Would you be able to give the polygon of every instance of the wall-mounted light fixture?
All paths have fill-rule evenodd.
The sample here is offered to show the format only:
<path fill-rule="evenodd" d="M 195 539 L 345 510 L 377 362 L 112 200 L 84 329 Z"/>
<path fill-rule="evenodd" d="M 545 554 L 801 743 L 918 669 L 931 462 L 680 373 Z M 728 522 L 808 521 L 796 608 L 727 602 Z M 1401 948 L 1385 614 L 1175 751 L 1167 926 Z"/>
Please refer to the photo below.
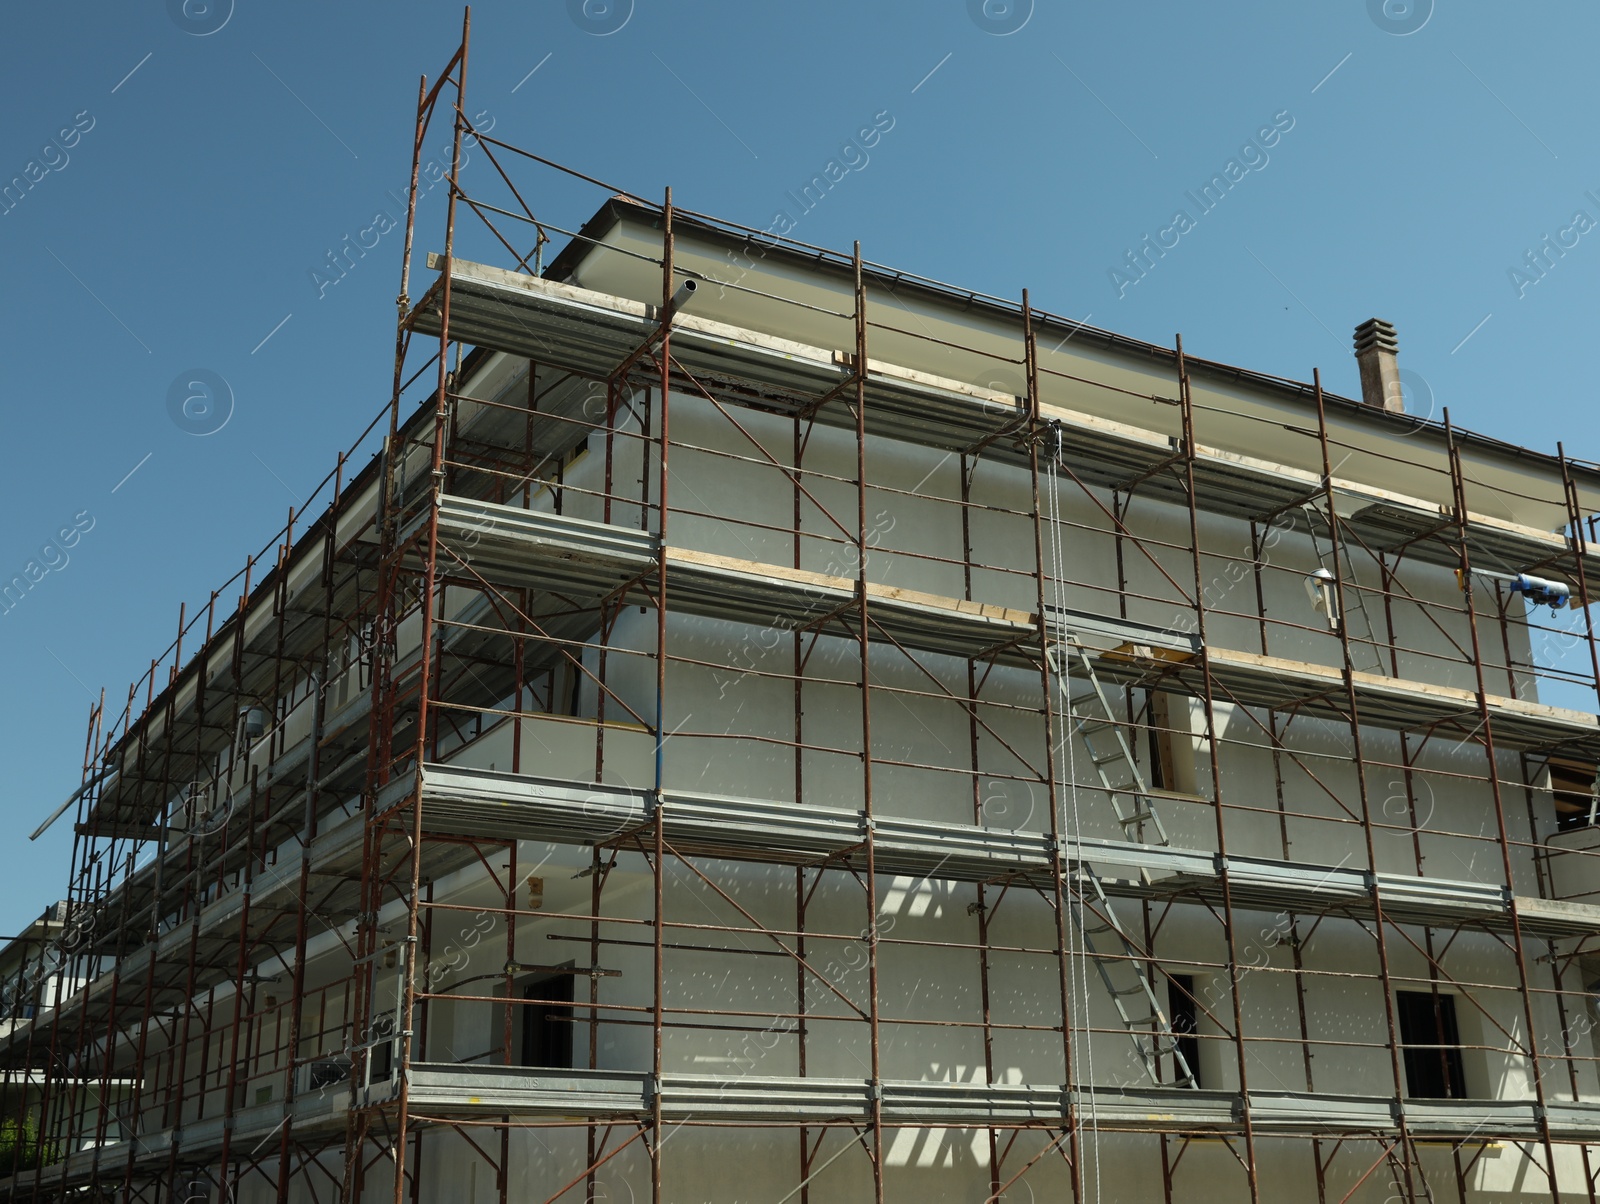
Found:
<path fill-rule="evenodd" d="M 258 705 L 250 704 L 241 707 L 239 711 L 241 732 L 244 740 L 248 742 L 258 739 L 265 733 L 268 717 L 266 710 Z"/>
<path fill-rule="evenodd" d="M 1305 577 L 1304 583 L 1308 598 L 1316 611 L 1325 615 L 1328 621 L 1330 630 L 1337 632 L 1340 620 L 1336 589 L 1336 579 L 1330 571 L 1324 568 L 1320 568 Z"/>

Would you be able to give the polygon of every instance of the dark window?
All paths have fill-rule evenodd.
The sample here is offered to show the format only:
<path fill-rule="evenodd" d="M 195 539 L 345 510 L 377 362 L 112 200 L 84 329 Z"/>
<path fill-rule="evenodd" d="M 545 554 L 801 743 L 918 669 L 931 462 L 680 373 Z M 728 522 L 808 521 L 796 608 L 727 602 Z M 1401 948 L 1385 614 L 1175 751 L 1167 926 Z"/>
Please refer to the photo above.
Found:
<path fill-rule="evenodd" d="M 521 1066 L 568 1069 L 573 1066 L 573 1023 L 574 975 L 564 974 L 524 982 L 521 989 L 521 999 L 538 1001 L 522 1005 Z"/>
<path fill-rule="evenodd" d="M 1151 693 L 1149 701 L 1147 734 L 1148 738 L 1148 786 L 1156 790 L 1168 789 L 1170 734 L 1160 729 L 1156 715 L 1155 695 Z"/>
<path fill-rule="evenodd" d="M 1466 1088 L 1454 995 L 1402 991 L 1397 993 L 1397 1008 L 1406 1075 L 1408 1096 L 1415 1098 L 1466 1098 Z"/>
<path fill-rule="evenodd" d="M 317 1092 L 348 1080 L 351 1073 L 350 1059 L 341 1057 L 317 1058 L 309 1064 L 305 1072 L 306 1091 Z"/>
<path fill-rule="evenodd" d="M 393 1041 L 386 1041 L 372 1048 L 372 1062 L 371 1079 L 376 1082 L 389 1080 L 393 1074 L 394 1045 Z"/>
<path fill-rule="evenodd" d="M 1163 691 L 1152 690 L 1147 693 L 1148 753 L 1149 764 L 1148 783 L 1152 788 L 1182 793 L 1193 793 L 1197 788 L 1194 778 L 1193 743 L 1187 732 L 1190 722 L 1188 713 L 1189 701 L 1185 698 L 1177 698 Z"/>
<path fill-rule="evenodd" d="M 1200 1044 L 1198 1037 L 1198 1009 L 1194 991 L 1194 980 L 1192 975 L 1168 975 L 1168 1006 L 1170 1026 L 1175 1038 L 1175 1050 L 1182 1064 L 1175 1062 L 1174 1079 L 1178 1085 L 1202 1086 L 1199 1058 Z M 1184 1078 L 1184 1064 L 1188 1069 L 1189 1081 Z"/>
<path fill-rule="evenodd" d="M 373 1038 L 378 1042 L 370 1050 L 370 1079 L 375 1082 L 387 1081 L 392 1077 L 395 1057 L 395 1043 L 392 1039 L 396 1029 L 394 1018 L 389 1015 L 382 1015 L 374 1021 L 372 1029 Z"/>
<path fill-rule="evenodd" d="M 1550 763 L 1550 780 L 1559 830 L 1567 830 L 1592 826 L 1594 822 L 1596 768 L 1592 765 L 1554 761 Z"/>

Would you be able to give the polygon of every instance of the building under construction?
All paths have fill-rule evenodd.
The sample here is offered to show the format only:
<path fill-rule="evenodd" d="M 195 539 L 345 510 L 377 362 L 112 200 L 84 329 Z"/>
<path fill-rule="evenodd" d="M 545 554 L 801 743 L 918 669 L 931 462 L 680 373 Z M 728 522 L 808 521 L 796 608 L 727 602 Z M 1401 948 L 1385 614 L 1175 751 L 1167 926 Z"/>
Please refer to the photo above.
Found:
<path fill-rule="evenodd" d="M 1600 466 L 1519 447 L 1403 411 L 1388 324 L 1357 331 L 1363 399 L 1195 358 L 906 273 L 623 193 L 496 139 L 467 116 L 467 39 L 419 99 L 392 388 L 368 429 L 265 550 L 195 609 L 140 683 L 90 715 L 68 893 L 0 956 L 0 1195 L 15 1201 L 755 1201 L 1590 1201 L 1600 1174 L 1600 826 L 1595 826 L 1600 670 L 1588 607 Z M 425 161 L 447 125 L 453 161 Z M 432 167 L 444 181 L 417 222 Z"/>

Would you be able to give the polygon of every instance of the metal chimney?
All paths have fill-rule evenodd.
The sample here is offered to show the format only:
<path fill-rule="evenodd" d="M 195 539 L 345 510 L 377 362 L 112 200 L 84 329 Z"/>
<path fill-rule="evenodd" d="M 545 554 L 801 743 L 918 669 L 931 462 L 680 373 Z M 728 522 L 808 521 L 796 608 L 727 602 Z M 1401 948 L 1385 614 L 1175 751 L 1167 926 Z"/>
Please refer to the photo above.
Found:
<path fill-rule="evenodd" d="M 1373 318 L 1357 327 L 1354 334 L 1354 346 L 1360 372 L 1362 399 L 1365 403 L 1388 412 L 1404 413 L 1404 402 L 1397 360 L 1398 343 L 1394 326 L 1385 320 Z"/>

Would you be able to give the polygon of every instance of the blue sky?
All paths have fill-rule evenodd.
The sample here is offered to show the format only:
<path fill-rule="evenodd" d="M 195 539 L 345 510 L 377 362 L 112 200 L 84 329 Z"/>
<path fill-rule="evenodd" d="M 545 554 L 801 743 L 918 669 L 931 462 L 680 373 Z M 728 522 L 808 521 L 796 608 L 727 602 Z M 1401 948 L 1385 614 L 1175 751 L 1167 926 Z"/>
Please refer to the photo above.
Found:
<path fill-rule="evenodd" d="M 654 0 L 488 0 L 475 6 L 470 107 L 493 114 L 496 135 L 637 192 L 760 227 L 864 125 L 887 113 L 894 127 L 793 234 L 909 270 L 1012 298 L 1160 343 L 1181 332 L 1191 353 L 1357 390 L 1349 333 L 1365 317 L 1386 317 L 1400 329 L 1401 361 L 1459 424 L 1539 448 L 1600 460 L 1586 337 L 1600 285 L 1600 240 L 1574 214 L 1599 222 L 1600 170 L 1590 82 L 1600 11 L 1574 0 L 1524 6 L 1422 0 L 1095 5 L 955 0 L 743 4 Z M 0 212 L 5 267 L 6 457 L 0 577 L 20 572 L 63 527 L 79 535 L 22 602 L 1 616 L 3 802 L 14 837 L 0 849 L 0 928 L 9 933 L 64 890 L 70 825 L 30 846 L 24 836 L 77 784 L 87 707 L 102 685 L 118 700 L 175 632 L 179 601 L 202 601 L 263 545 L 382 403 L 387 388 L 401 242 L 387 236 L 334 286 L 320 289 L 313 271 L 404 188 L 418 75 L 440 69 L 459 37 L 460 8 L 437 0 L 94 0 L 12 6 L 0 50 L 0 178 L 32 184 Z M 1238 157 L 1250 173 L 1135 284 L 1112 275 L 1203 183 Z M 197 368 L 217 375 L 233 398 L 225 426 L 205 434 L 171 419 L 168 388 Z M 1524 257 L 1548 236 L 1570 244 L 1533 275 Z M 548 218 L 569 227 L 588 215 L 554 196 Z M 421 248 L 437 244 L 438 206 L 423 206 Z M 1271 147 L 1243 148 L 1275 120 L 1283 131 Z"/>

